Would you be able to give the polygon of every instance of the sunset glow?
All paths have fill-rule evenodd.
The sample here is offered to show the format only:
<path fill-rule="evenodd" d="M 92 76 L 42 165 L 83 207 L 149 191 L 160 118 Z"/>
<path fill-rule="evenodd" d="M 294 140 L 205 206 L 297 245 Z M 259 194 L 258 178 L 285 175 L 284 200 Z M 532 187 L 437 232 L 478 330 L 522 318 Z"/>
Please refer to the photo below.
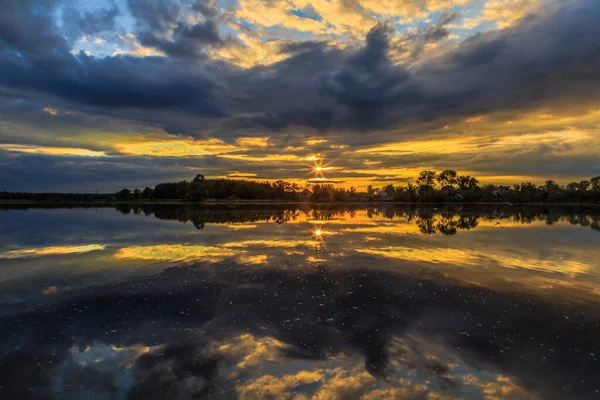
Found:
<path fill-rule="evenodd" d="M 600 175 L 597 156 L 600 152 L 600 106 L 597 51 L 600 9 L 594 0 L 464 0 L 401 2 L 359 0 L 350 5 L 343 1 L 313 2 L 215 1 L 199 8 L 194 1 L 165 0 L 157 8 L 128 0 L 88 2 L 50 2 L 45 6 L 35 0 L 27 0 L 5 9 L 7 33 L 1 57 L 0 134 L 1 191 L 41 191 L 115 192 L 124 187 L 152 187 L 160 182 L 187 180 L 199 173 L 209 178 L 226 177 L 272 182 L 282 179 L 302 185 L 318 182 L 365 191 L 367 187 L 414 183 L 420 171 L 450 169 L 479 178 L 480 184 L 511 184 L 526 180 L 540 185 L 550 178 L 562 185 Z M 585 38 L 578 46 L 567 46 L 573 36 Z M 22 172 L 34 167 L 35 171 L 24 180 Z M 45 26 L 43 31 L 25 29 L 32 26 Z"/>
<path fill-rule="evenodd" d="M 495 400 L 592 399 L 600 392 L 600 0 L 0 0 L 0 344 L 0 399 L 352 399 Z"/>

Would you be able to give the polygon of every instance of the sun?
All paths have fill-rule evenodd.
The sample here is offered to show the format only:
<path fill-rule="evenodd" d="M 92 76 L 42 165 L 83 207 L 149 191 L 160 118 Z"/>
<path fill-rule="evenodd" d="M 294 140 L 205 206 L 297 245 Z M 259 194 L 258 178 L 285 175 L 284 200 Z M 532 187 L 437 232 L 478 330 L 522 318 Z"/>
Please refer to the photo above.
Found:
<path fill-rule="evenodd" d="M 315 230 L 314 234 L 319 237 L 322 236 L 323 233 L 321 229 L 316 229 L 318 230 Z"/>
<path fill-rule="evenodd" d="M 315 178 L 318 179 L 325 179 L 324 172 L 332 169 L 334 169 L 327 164 L 324 164 L 324 161 L 321 159 L 317 159 L 313 165 L 312 168 L 312 174 L 314 174 Z"/>

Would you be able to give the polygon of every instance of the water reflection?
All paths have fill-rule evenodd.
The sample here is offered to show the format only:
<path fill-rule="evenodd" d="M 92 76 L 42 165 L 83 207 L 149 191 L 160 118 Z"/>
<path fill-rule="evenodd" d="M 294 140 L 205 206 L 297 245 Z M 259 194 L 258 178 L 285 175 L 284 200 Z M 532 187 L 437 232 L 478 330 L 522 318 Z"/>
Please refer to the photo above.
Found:
<path fill-rule="evenodd" d="M 182 222 L 191 222 L 197 229 L 203 229 L 206 224 L 228 224 L 233 229 L 251 228 L 251 223 L 272 222 L 280 224 L 297 221 L 301 219 L 313 222 L 342 220 L 346 221 L 354 219 L 359 212 L 365 212 L 368 219 L 381 218 L 391 220 L 404 220 L 414 223 L 422 234 L 441 233 L 445 235 L 453 235 L 460 231 L 473 229 L 481 222 L 494 222 L 497 227 L 506 224 L 528 224 L 539 222 L 551 225 L 561 222 L 587 227 L 600 231 L 600 205 L 548 205 L 544 206 L 491 204 L 437 207 L 417 205 L 384 204 L 375 206 L 339 205 L 322 205 L 318 206 L 305 204 L 273 205 L 217 205 L 207 206 L 139 204 L 119 204 L 114 206 L 116 210 L 125 215 L 132 214 L 149 216 L 153 215 L 160 220 L 174 220 Z M 0 204 L 0 210 L 27 210 L 31 206 Z M 73 206 L 48 205 L 44 208 L 56 208 L 73 209 Z"/>
<path fill-rule="evenodd" d="M 184 222 L 191 221 L 196 228 L 201 229 L 207 224 L 224 224 L 266 222 L 284 223 L 297 221 L 303 215 L 311 221 L 329 221 L 337 219 L 347 220 L 355 218 L 358 211 L 366 210 L 368 218 L 382 217 L 390 220 L 401 219 L 414 223 L 422 234 L 434 234 L 438 232 L 445 235 L 453 235 L 460 231 L 473 229 L 482 221 L 493 221 L 499 226 L 509 223 L 529 224 L 540 221 L 550 226 L 563 220 L 573 225 L 578 225 L 600 230 L 600 207 L 592 206 L 512 206 L 506 205 L 450 207 L 445 209 L 386 205 L 375 207 L 361 208 L 354 206 L 282 206 L 278 207 L 268 206 L 231 206 L 227 208 L 219 207 L 181 207 L 148 205 L 144 206 L 120 205 L 116 209 L 125 214 L 143 212 L 146 216 L 154 214 L 156 218 Z"/>
<path fill-rule="evenodd" d="M 600 341 L 600 233 L 588 228 L 599 222 L 594 209 L 511 209 L 507 207 L 442 210 L 395 207 L 370 209 L 237 207 L 225 209 L 177 207 L 141 209 L 126 215 L 111 209 L 84 211 L 69 223 L 73 210 L 34 210 L 4 214 L 0 234 L 5 240 L 0 248 L 3 275 L 0 284 L 0 398 L 92 398 L 127 399 L 190 398 L 357 399 L 530 399 L 597 398 L 600 394 Z M 19 236 L 9 234 L 19 227 L 26 232 Z"/>

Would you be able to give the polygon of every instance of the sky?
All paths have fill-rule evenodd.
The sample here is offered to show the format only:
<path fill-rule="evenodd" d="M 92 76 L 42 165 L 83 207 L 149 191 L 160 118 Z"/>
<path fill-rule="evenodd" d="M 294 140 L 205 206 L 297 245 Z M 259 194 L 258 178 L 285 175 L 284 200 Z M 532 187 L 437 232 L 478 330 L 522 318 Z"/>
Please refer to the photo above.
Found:
<path fill-rule="evenodd" d="M 0 0 L 0 190 L 106 192 L 192 178 L 200 172 L 204 176 L 304 182 L 313 175 L 315 165 L 326 166 L 324 177 L 340 185 L 361 187 L 411 182 L 422 169 L 451 169 L 478 177 L 482 183 L 543 182 L 549 178 L 564 184 L 600 175 L 600 2 L 595 0 L 241 0 Z"/>

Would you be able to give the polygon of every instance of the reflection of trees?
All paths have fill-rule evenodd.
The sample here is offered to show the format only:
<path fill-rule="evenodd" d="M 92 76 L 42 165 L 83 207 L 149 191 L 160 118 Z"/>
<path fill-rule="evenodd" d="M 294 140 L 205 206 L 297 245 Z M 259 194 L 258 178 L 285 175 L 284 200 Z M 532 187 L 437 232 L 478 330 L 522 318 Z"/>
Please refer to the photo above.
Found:
<path fill-rule="evenodd" d="M 439 210 L 431 206 L 386 204 L 378 207 L 368 207 L 365 212 L 369 218 L 382 217 L 393 221 L 401 219 L 417 225 L 422 234 L 434 234 L 438 232 L 447 235 L 452 235 L 464 230 L 469 230 L 477 227 L 480 221 L 491 221 L 527 224 L 542 222 L 548 225 L 564 222 L 600 231 L 600 207 L 571 205 L 541 206 L 479 205 L 465 205 L 458 208 L 449 207 Z M 148 216 L 153 215 L 159 219 L 191 222 L 196 228 L 201 229 L 207 224 L 226 224 L 268 222 L 284 223 L 297 220 L 303 212 L 309 219 L 321 220 L 348 219 L 355 218 L 357 211 L 366 209 L 364 207 L 349 205 L 266 205 L 204 206 L 115 204 L 107 207 L 113 207 L 124 215 L 134 213 Z M 53 209 L 60 208 L 76 208 L 72 205 L 47 204 L 35 206 L 12 204 L 0 205 L 0 210 L 25 210 L 31 208 Z M 83 208 L 100 208 L 96 206 Z"/>
<path fill-rule="evenodd" d="M 473 229 L 478 226 L 479 221 L 504 221 L 513 223 L 530 224 L 540 221 L 550 225 L 563 221 L 567 221 L 572 224 L 599 230 L 600 224 L 600 209 L 596 207 L 574 206 L 535 206 L 483 205 L 455 208 L 447 208 L 440 210 L 430 207 L 416 207 L 412 205 L 403 206 L 395 205 L 369 209 L 367 214 L 371 218 L 378 216 L 393 219 L 404 219 L 417 225 L 421 233 L 429 235 L 439 232 L 445 235 L 453 235 L 460 231 Z"/>
<path fill-rule="evenodd" d="M 130 214 L 132 210 L 132 208 L 130 205 L 122 204 L 119 204 L 115 205 L 115 207 L 118 211 L 125 215 Z"/>
<path fill-rule="evenodd" d="M 453 235 L 457 233 L 458 225 L 453 219 L 443 218 L 437 225 L 437 227 L 438 231 L 445 235 Z"/>
<path fill-rule="evenodd" d="M 457 228 L 461 230 L 469 230 L 474 228 L 479 224 L 478 219 L 476 216 L 472 215 L 462 215 L 458 217 Z"/>
<path fill-rule="evenodd" d="M 356 210 L 352 207 L 319 207 L 311 210 L 310 214 L 311 214 L 312 219 L 325 221 L 343 218 L 354 218 L 356 214 Z"/>
<path fill-rule="evenodd" d="M 600 208 L 580 206 L 524 206 L 494 205 L 465 206 L 458 208 L 446 208 L 439 210 L 433 207 L 423 207 L 412 205 L 403 206 L 395 205 L 383 205 L 379 207 L 370 207 L 365 210 L 369 218 L 379 217 L 394 221 L 402 219 L 418 226 L 420 233 L 428 235 L 438 233 L 450 235 L 477 227 L 480 221 L 492 221 L 531 224 L 539 221 L 549 225 L 564 221 L 574 225 L 600 230 Z M 190 222 L 198 229 L 203 229 L 206 224 L 224 224 L 270 222 L 281 224 L 297 220 L 303 212 L 308 219 L 325 221 L 339 219 L 353 219 L 361 208 L 348 205 L 254 205 L 218 206 L 140 205 L 119 204 L 114 207 L 123 214 L 142 213 L 147 216 L 154 214 L 155 218 L 185 222 Z"/>
<path fill-rule="evenodd" d="M 262 207 L 258 206 L 244 207 L 196 207 L 164 205 L 145 205 L 136 210 L 135 206 L 122 204 L 115 207 L 122 213 L 128 213 L 132 211 L 136 213 L 143 213 L 147 216 L 154 214 L 156 218 L 164 220 L 174 220 L 182 222 L 190 222 L 198 229 L 203 229 L 206 224 L 256 223 L 257 222 L 270 222 L 283 223 L 296 220 L 300 214 L 300 210 L 296 208 L 282 207 Z"/>
<path fill-rule="evenodd" d="M 418 216 L 416 220 L 416 223 L 421 233 L 427 235 L 436 233 L 436 229 L 434 225 L 435 220 L 433 216 L 434 215 L 429 215 L 425 216 Z"/>

